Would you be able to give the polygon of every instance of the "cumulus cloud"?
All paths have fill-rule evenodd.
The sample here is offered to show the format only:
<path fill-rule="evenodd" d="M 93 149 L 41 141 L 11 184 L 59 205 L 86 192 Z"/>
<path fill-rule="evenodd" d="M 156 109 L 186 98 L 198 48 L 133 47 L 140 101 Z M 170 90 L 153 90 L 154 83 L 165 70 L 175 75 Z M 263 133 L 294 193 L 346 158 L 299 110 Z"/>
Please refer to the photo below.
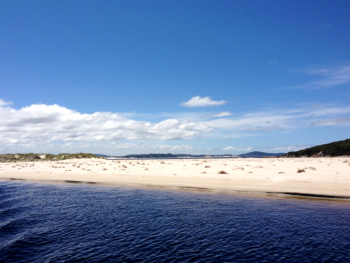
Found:
<path fill-rule="evenodd" d="M 213 115 L 213 117 L 219 117 L 217 118 L 223 117 L 227 117 L 233 115 L 233 113 L 228 112 L 230 111 L 227 111 L 223 112 Z"/>
<path fill-rule="evenodd" d="M 201 133 L 209 132 L 213 129 L 202 123 L 186 120 L 168 119 L 158 122 L 139 121 L 127 118 L 117 113 L 107 112 L 98 112 L 91 114 L 85 114 L 57 105 L 51 105 L 39 104 L 26 107 L 17 110 L 7 106 L 7 103 L 3 103 L 0 107 L 0 144 L 4 150 L 14 144 L 24 147 L 39 145 L 84 142 L 89 144 L 98 142 L 109 141 L 132 140 L 163 140 L 186 139 L 192 139 Z"/>
<path fill-rule="evenodd" d="M 156 121 L 149 121 L 153 118 L 144 118 L 147 120 L 139 120 L 140 116 L 136 115 L 126 117 L 122 114 L 110 112 L 97 112 L 90 114 L 81 113 L 58 105 L 35 104 L 19 109 L 12 108 L 9 103 L 2 100 L 0 107 L 0 152 L 74 152 L 83 151 L 87 152 L 112 153 L 116 151 L 128 153 L 140 153 L 144 148 L 144 153 L 153 151 L 152 145 L 157 145 L 154 151 L 164 152 L 189 151 L 194 152 L 201 148 L 188 148 L 181 146 L 183 140 L 205 139 L 209 142 L 216 139 L 233 138 L 262 135 L 267 132 L 291 131 L 298 129 L 319 129 L 330 126 L 350 126 L 350 107 L 345 107 L 325 105 L 319 105 L 315 107 L 297 107 L 293 109 L 278 109 L 271 111 L 252 112 L 241 115 L 227 116 L 229 112 L 223 112 L 214 117 L 208 118 L 208 114 L 194 113 L 176 116 L 164 115 L 159 115 Z M 175 145 L 162 147 L 160 141 L 171 141 Z M 240 148 L 227 148 L 224 151 L 240 151 Z M 143 149 L 134 145 L 145 145 Z M 246 148 L 241 148 L 243 152 L 250 150 Z M 130 147 L 129 151 L 124 147 Z M 216 116 L 226 116 L 222 118 Z"/>
<path fill-rule="evenodd" d="M 303 72 L 306 74 L 311 75 L 321 76 L 321 79 L 316 81 L 311 81 L 306 83 L 302 85 L 297 86 L 294 88 L 314 89 L 318 89 L 331 88 L 350 83 L 350 67 L 348 64 L 347 66 L 343 66 L 334 68 L 321 68 L 309 69 Z"/>
<path fill-rule="evenodd" d="M 0 107 L 2 107 L 7 106 L 12 104 L 12 102 L 7 102 L 0 98 Z"/>
<path fill-rule="evenodd" d="M 180 104 L 181 106 L 188 107 L 202 107 L 215 106 L 219 106 L 225 104 L 226 102 L 225 100 L 217 101 L 212 100 L 210 97 L 204 97 L 197 96 L 193 97 L 189 100 Z"/>

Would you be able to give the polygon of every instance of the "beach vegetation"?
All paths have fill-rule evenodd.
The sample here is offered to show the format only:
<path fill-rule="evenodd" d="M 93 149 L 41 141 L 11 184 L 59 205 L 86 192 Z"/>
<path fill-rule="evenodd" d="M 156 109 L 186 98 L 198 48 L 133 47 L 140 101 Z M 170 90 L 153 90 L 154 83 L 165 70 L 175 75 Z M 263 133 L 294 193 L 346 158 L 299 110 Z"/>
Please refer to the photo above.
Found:
<path fill-rule="evenodd" d="M 16 161 L 22 162 L 49 161 L 53 161 L 57 160 L 58 161 L 70 159 L 94 158 L 99 158 L 99 157 L 93 154 L 87 153 L 73 153 L 75 154 L 62 153 L 57 155 L 51 154 L 45 154 L 41 153 L 39 154 L 31 153 L 21 154 L 17 153 L 19 154 L 0 154 L 0 162 L 18 162 Z"/>

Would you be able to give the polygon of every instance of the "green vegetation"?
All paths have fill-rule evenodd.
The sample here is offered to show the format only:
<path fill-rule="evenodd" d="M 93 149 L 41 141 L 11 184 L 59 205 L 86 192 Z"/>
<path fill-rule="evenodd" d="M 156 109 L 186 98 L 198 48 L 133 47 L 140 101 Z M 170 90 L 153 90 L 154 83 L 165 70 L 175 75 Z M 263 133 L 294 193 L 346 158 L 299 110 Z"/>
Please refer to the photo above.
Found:
<path fill-rule="evenodd" d="M 290 152 L 285 155 L 287 157 L 309 157 L 336 156 L 349 156 L 350 154 L 350 139 L 346 139 L 346 140 L 334 142 L 327 144 L 320 145 L 302 150 L 293 152 Z"/>
<path fill-rule="evenodd" d="M 73 154 L 63 153 L 57 155 L 49 154 L 39 154 L 30 153 L 26 154 L 1 154 L 0 157 L 0 162 L 7 162 L 28 161 L 37 161 L 41 160 L 54 161 L 64 160 L 71 159 L 92 158 L 99 158 L 99 157 L 93 154 L 87 153 L 77 153 Z"/>

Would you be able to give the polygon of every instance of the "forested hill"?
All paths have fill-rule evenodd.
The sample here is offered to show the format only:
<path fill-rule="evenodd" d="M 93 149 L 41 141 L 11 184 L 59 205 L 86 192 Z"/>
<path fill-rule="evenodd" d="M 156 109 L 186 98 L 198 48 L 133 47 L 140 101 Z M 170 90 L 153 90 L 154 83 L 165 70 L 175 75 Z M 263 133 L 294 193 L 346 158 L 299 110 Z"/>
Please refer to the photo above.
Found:
<path fill-rule="evenodd" d="M 346 140 L 334 142 L 326 144 L 316 146 L 302 150 L 299 151 L 289 152 L 284 156 L 288 157 L 299 157 L 303 156 L 312 157 L 333 156 L 350 156 L 350 139 L 346 139 Z"/>
<path fill-rule="evenodd" d="M 275 157 L 284 155 L 286 153 L 270 153 L 255 151 L 253 152 L 252 152 L 244 154 L 239 155 L 239 157 L 244 158 L 256 158 L 271 157 Z"/>

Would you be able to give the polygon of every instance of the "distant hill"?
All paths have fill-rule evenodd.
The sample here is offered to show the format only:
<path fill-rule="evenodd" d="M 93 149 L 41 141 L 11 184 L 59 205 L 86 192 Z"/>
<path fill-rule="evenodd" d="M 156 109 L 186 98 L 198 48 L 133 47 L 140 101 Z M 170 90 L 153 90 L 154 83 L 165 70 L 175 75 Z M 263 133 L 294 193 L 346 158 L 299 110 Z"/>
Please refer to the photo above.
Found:
<path fill-rule="evenodd" d="M 96 155 L 98 157 L 112 157 L 110 155 L 98 154 L 93 154 Z"/>
<path fill-rule="evenodd" d="M 25 161 L 29 161 L 48 160 L 50 161 L 72 159 L 91 158 L 99 158 L 96 155 L 88 153 L 78 153 L 72 154 L 62 153 L 57 155 L 49 154 L 40 154 L 29 153 L 25 154 L 0 154 L 0 162 L 4 162 Z"/>
<path fill-rule="evenodd" d="M 350 139 L 346 139 L 346 140 L 334 142 L 326 144 L 316 146 L 302 150 L 289 152 L 284 156 L 288 157 L 303 157 L 301 156 L 312 157 L 333 156 L 343 156 L 350 155 Z"/>
<path fill-rule="evenodd" d="M 151 153 L 149 154 L 134 154 L 123 156 L 125 158 L 198 158 L 213 157 L 211 158 L 220 157 L 237 157 L 229 154 L 219 155 L 200 155 L 182 154 L 173 154 L 169 153 L 165 154 L 157 154 Z"/>
<path fill-rule="evenodd" d="M 239 157 L 244 158 L 259 158 L 266 157 L 281 156 L 285 154 L 286 153 L 269 153 L 254 151 L 256 152 L 245 153 L 247 154 L 235 155 L 228 154 L 218 155 L 201 155 L 181 154 L 173 154 L 169 153 L 165 154 L 152 154 L 154 153 L 148 154 L 134 154 L 123 156 L 123 158 L 221 158 L 230 157 L 235 158 Z"/>
<path fill-rule="evenodd" d="M 252 152 L 239 155 L 238 156 L 242 158 L 255 158 L 270 157 L 281 156 L 285 154 L 286 153 L 270 153 L 255 151 Z"/>

